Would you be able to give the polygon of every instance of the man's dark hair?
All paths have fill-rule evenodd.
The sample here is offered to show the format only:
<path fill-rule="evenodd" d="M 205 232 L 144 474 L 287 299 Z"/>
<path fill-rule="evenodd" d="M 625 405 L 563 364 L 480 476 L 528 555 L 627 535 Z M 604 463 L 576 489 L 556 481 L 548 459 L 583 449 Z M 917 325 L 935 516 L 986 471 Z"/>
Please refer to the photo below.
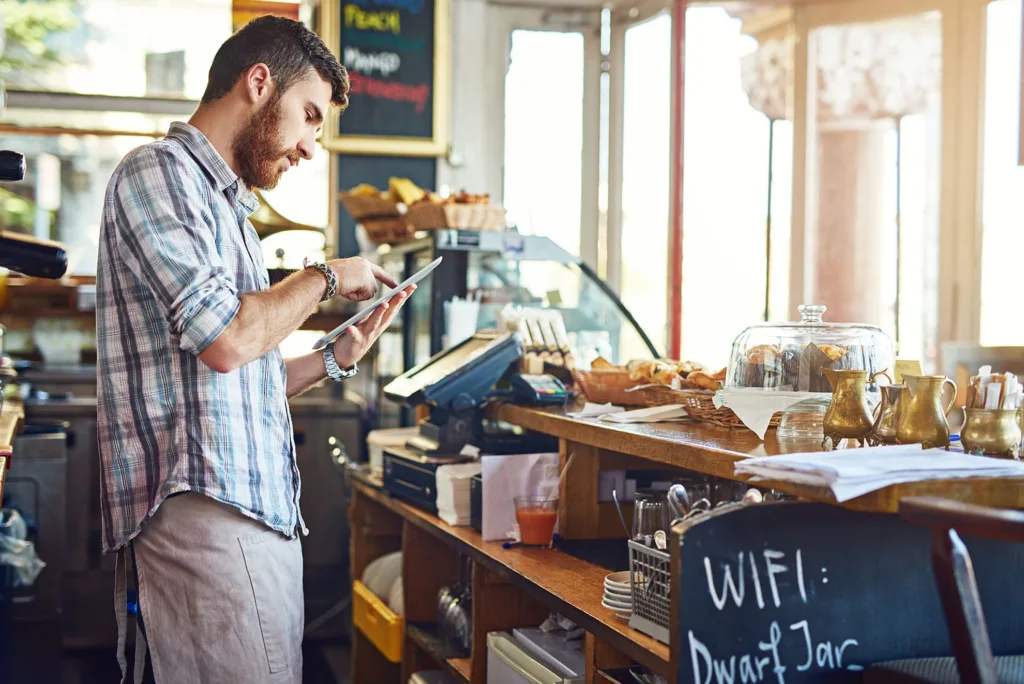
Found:
<path fill-rule="evenodd" d="M 208 84 L 201 101 L 207 103 L 217 100 L 228 94 L 245 72 L 254 65 L 260 63 L 266 64 L 275 83 L 278 93 L 282 93 L 303 77 L 312 69 L 332 87 L 331 102 L 343 111 L 348 105 L 349 78 L 346 70 L 318 36 L 301 23 L 287 18 L 272 16 L 264 16 L 253 20 L 224 42 L 214 57 L 209 73 Z"/>

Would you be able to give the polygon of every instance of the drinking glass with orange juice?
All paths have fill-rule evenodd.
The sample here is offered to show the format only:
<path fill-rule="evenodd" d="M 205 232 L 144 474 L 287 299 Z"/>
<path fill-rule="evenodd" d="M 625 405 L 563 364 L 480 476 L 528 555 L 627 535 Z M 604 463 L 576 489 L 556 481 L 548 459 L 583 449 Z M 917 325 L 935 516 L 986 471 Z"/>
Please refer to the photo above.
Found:
<path fill-rule="evenodd" d="M 557 515 L 557 498 L 539 497 L 516 497 L 514 501 L 521 542 L 525 546 L 551 546 Z"/>

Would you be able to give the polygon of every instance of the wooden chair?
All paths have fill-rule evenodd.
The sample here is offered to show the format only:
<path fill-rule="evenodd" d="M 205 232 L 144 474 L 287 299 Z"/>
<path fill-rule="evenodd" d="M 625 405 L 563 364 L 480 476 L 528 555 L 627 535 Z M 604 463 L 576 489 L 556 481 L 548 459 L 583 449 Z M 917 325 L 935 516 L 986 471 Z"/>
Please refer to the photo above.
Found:
<path fill-rule="evenodd" d="M 876 664 L 865 673 L 865 682 L 963 682 L 971 684 L 994 684 L 998 682 L 1024 682 L 1024 655 L 994 657 L 981 603 L 970 554 L 960 535 L 1011 542 L 1024 542 L 1024 512 L 1000 510 L 933 497 L 912 497 L 901 500 L 899 512 L 905 521 L 931 528 L 933 537 L 932 564 L 955 658 L 930 658 L 895 661 Z"/>

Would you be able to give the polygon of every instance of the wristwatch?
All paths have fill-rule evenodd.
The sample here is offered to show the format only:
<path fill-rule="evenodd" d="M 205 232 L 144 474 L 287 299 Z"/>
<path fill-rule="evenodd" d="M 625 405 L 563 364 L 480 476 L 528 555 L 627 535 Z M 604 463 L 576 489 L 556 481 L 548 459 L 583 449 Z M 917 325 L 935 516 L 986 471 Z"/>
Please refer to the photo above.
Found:
<path fill-rule="evenodd" d="M 352 377 L 358 372 L 358 365 L 354 363 L 351 367 L 344 369 L 340 368 L 335 358 L 333 344 L 329 344 L 323 351 L 323 356 L 328 376 L 332 381 L 339 382 Z"/>
<path fill-rule="evenodd" d="M 310 264 L 307 258 L 304 262 L 304 268 L 313 268 L 322 274 L 326 280 L 326 288 L 323 296 L 320 301 L 322 302 L 327 301 L 333 298 L 337 291 L 337 287 L 338 283 L 336 275 L 332 269 L 324 263 L 320 262 Z"/>

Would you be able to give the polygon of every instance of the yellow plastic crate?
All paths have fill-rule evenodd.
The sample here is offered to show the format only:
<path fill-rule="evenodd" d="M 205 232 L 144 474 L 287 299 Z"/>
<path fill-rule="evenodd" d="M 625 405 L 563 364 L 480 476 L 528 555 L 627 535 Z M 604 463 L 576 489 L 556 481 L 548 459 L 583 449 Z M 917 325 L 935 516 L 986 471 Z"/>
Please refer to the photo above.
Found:
<path fill-rule="evenodd" d="M 352 607 L 353 623 L 376 647 L 390 662 L 400 663 L 402 659 L 405 621 L 403 617 L 396 614 L 361 582 L 357 580 L 353 582 L 353 602 Z"/>

